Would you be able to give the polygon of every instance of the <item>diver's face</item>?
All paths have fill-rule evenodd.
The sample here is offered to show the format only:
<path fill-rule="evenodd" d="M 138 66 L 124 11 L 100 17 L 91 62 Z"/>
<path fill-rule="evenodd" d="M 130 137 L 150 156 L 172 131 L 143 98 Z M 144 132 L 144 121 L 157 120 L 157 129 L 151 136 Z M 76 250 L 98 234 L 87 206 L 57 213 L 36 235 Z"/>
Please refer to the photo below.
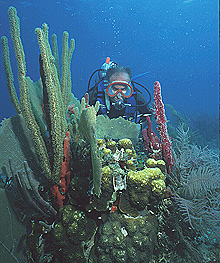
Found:
<path fill-rule="evenodd" d="M 115 73 L 115 74 L 111 76 L 110 81 L 111 84 L 114 81 L 125 81 L 129 83 L 130 82 L 130 78 L 128 74 L 126 73 Z M 113 93 L 117 93 L 119 89 L 122 93 L 126 94 L 127 86 L 122 84 L 117 84 L 113 85 L 111 89 Z M 122 100 L 124 99 L 121 93 L 119 93 L 114 97 L 110 99 L 113 101 Z"/>

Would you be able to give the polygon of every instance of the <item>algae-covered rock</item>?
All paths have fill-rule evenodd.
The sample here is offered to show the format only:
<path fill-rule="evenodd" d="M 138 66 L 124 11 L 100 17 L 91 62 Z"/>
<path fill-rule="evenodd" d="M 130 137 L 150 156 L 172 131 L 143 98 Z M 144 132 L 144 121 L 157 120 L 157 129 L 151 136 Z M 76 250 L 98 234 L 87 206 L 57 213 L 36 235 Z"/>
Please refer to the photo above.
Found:
<path fill-rule="evenodd" d="M 156 233 L 157 229 L 148 219 L 148 215 L 141 217 L 128 217 L 120 214 L 116 211 L 110 214 L 107 220 L 100 228 L 98 234 L 98 238 L 96 248 L 97 262 L 106 262 L 110 263 L 123 262 L 134 262 L 138 263 L 143 262 L 150 262 L 156 241 Z M 156 216 L 154 220 L 156 222 Z"/>
<path fill-rule="evenodd" d="M 62 248 L 63 258 L 66 260 L 63 262 L 86 262 L 83 246 L 90 241 L 96 232 L 97 228 L 95 221 L 87 217 L 84 212 L 77 210 L 71 205 L 67 205 L 60 208 L 59 213 L 59 222 L 54 226 L 53 231 L 53 235 L 57 243 L 58 247 Z"/>

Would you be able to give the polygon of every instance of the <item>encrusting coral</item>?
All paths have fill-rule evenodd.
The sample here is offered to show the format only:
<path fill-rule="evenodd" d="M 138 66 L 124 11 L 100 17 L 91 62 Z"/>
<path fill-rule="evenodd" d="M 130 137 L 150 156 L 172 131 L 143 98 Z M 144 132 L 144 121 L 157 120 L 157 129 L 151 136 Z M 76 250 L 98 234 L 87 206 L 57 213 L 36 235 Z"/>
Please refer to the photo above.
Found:
<path fill-rule="evenodd" d="M 153 253 L 153 249 L 156 242 L 156 236 L 157 226 L 155 218 L 150 215 L 147 215 L 143 217 L 137 217 L 135 218 L 122 215 L 116 212 L 110 214 L 107 221 L 100 227 L 98 234 L 98 240 L 96 250 L 97 260 L 96 262 L 110 263 L 113 262 L 149 262 L 151 258 Z"/>
<path fill-rule="evenodd" d="M 94 235 L 97 229 L 95 221 L 91 219 L 86 217 L 86 215 L 82 211 L 76 210 L 70 205 L 60 208 L 59 213 L 60 220 L 54 227 L 53 231 L 53 235 L 55 239 L 62 248 L 62 255 L 65 262 L 86 262 L 84 255 L 85 249 L 84 247 Z"/>
<path fill-rule="evenodd" d="M 119 205 L 119 209 L 124 213 L 129 214 L 133 216 L 137 216 L 140 214 L 139 211 L 144 210 L 148 204 L 157 204 L 163 197 L 166 187 L 165 180 L 165 176 L 159 168 L 146 168 L 140 171 L 129 171 L 127 175 L 127 189 L 122 195 L 120 199 Z"/>

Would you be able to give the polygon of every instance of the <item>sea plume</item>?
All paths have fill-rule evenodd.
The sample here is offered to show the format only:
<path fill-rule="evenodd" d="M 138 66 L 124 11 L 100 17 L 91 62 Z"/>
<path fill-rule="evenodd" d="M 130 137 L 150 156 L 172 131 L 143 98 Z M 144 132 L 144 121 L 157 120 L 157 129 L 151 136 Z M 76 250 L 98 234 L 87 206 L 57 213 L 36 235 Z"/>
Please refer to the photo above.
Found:
<path fill-rule="evenodd" d="M 185 128 L 184 123 L 177 128 L 177 135 L 173 142 L 173 147 L 175 160 L 175 164 L 173 172 L 169 177 L 171 183 L 174 189 L 174 199 L 178 207 L 178 209 L 182 218 L 203 237 L 203 239 L 209 242 L 220 242 L 220 184 L 219 161 L 219 156 L 213 151 L 207 147 L 202 148 L 195 145 L 190 144 L 189 127 Z"/>

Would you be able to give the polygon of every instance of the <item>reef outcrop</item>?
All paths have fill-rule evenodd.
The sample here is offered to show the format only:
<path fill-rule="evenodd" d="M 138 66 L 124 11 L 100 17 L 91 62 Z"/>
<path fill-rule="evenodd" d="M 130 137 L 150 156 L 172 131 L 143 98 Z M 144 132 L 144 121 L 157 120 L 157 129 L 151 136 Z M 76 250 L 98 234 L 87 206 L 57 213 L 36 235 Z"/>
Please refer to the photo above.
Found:
<path fill-rule="evenodd" d="M 12 102 L 18 112 L 17 116 L 4 121 L 1 128 L 2 134 L 0 140 L 10 140 L 14 143 L 6 142 L 8 146 L 8 151 L 0 162 L 2 171 L 3 165 L 6 178 L 7 190 L 19 188 L 17 200 L 22 204 L 27 203 L 23 213 L 23 222 L 27 223 L 27 227 L 31 227 L 31 234 L 27 234 L 27 238 L 30 242 L 28 257 L 36 262 L 84 262 L 150 262 L 156 242 L 157 228 L 157 220 L 153 211 L 163 198 L 166 187 L 166 166 L 163 160 L 149 159 L 146 153 L 135 146 L 140 143 L 138 126 L 134 123 L 121 118 L 110 120 L 103 116 L 96 116 L 99 108 L 99 102 L 94 107 L 89 105 L 87 93 L 80 103 L 71 92 L 71 81 L 70 64 L 75 45 L 74 39 L 68 40 L 69 34 L 65 31 L 63 35 L 62 66 L 61 74 L 59 68 L 59 58 L 56 34 L 52 38 L 52 48 L 50 47 L 48 26 L 44 24 L 35 30 L 40 50 L 40 71 L 41 79 L 36 83 L 26 76 L 26 67 L 25 56 L 20 36 L 20 24 L 15 7 L 9 7 L 9 15 L 11 34 L 17 61 L 19 86 L 21 95 L 19 101 L 14 88 L 10 62 L 8 42 L 7 37 L 2 37 L 2 44 L 5 70 L 8 88 Z M 9 151 L 13 152 L 13 144 L 17 152 L 16 170 L 22 170 L 25 163 L 25 172 L 13 172 L 10 178 L 9 164 L 5 162 L 10 156 Z M 28 146 L 30 154 L 24 152 Z M 27 213 L 28 207 L 33 209 Z"/>

